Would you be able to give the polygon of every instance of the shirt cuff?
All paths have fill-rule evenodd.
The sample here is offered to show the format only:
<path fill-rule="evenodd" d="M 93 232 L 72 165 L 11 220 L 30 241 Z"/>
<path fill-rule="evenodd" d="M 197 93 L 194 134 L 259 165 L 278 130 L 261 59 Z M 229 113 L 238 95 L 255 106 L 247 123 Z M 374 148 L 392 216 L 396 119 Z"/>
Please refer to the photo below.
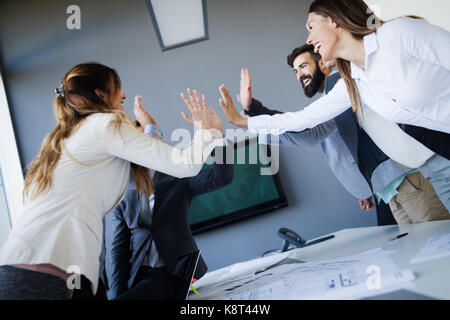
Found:
<path fill-rule="evenodd" d="M 264 127 L 264 121 L 262 117 L 258 116 L 256 117 L 250 117 L 246 120 L 248 121 L 247 127 L 248 125 L 248 130 L 255 132 L 262 127 Z"/>
<path fill-rule="evenodd" d="M 153 124 L 149 124 L 145 126 L 144 133 L 149 136 L 153 136 L 161 139 L 163 135 L 162 131 L 161 130 L 158 125 Z"/>
<path fill-rule="evenodd" d="M 225 147 L 229 145 L 230 145 L 231 141 L 224 137 L 224 138 L 217 139 L 215 140 L 216 146 L 221 147 Z"/>
<path fill-rule="evenodd" d="M 258 134 L 258 144 L 263 145 L 270 145 L 270 135 L 266 134 Z"/>
<path fill-rule="evenodd" d="M 265 135 L 269 134 L 274 135 L 280 135 L 284 132 L 283 131 L 279 129 L 270 128 L 269 125 L 266 120 L 271 117 L 267 115 L 259 115 L 261 116 L 251 117 L 247 118 L 248 123 L 247 124 L 248 130 L 252 133 L 260 135 Z"/>

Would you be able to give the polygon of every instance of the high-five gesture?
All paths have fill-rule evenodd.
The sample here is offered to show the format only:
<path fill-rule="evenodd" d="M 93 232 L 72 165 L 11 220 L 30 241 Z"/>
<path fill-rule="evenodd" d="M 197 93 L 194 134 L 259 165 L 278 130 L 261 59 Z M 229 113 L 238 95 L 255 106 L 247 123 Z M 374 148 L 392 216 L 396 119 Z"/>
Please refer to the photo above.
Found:
<path fill-rule="evenodd" d="M 193 116 L 191 117 L 183 112 L 182 113 L 183 118 L 188 122 L 192 124 L 199 129 L 212 130 L 217 139 L 223 137 L 223 125 L 222 121 L 215 111 L 213 107 L 208 105 L 205 97 L 203 94 L 201 100 L 199 93 L 195 90 L 187 89 L 188 97 L 183 93 L 180 94 L 183 100 Z"/>
<path fill-rule="evenodd" d="M 237 98 L 244 110 L 249 111 L 250 106 L 252 102 L 252 87 L 251 78 L 248 69 L 244 68 L 242 70 L 241 68 L 240 81 L 240 92 L 237 96 Z"/>
<path fill-rule="evenodd" d="M 137 120 L 143 129 L 144 128 L 148 125 L 151 124 L 157 125 L 157 123 L 153 116 L 143 107 L 142 101 L 142 97 L 140 96 L 136 96 L 135 98 L 134 105 L 134 109 L 133 111 Z"/>
<path fill-rule="evenodd" d="M 248 119 L 244 117 L 241 116 L 236 109 L 230 94 L 227 88 L 225 88 L 223 84 L 219 88 L 220 91 L 222 96 L 219 101 L 227 119 L 233 124 L 240 127 L 247 128 Z"/>

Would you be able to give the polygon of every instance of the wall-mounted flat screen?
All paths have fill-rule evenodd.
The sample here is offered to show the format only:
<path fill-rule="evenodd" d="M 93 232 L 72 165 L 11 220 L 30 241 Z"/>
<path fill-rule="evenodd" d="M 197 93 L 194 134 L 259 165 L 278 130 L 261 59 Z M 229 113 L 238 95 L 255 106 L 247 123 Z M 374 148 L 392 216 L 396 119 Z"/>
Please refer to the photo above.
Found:
<path fill-rule="evenodd" d="M 263 171 L 267 172 L 271 166 L 270 157 L 270 147 L 265 145 L 259 145 L 256 139 L 249 139 L 234 144 L 234 175 L 233 182 L 229 185 L 216 191 L 195 197 L 192 201 L 189 216 L 189 223 L 194 234 L 254 216 L 269 212 L 287 206 L 288 202 L 282 187 L 278 174 L 272 175 L 262 174 Z M 202 170 L 211 168 L 213 164 L 205 164 Z"/>

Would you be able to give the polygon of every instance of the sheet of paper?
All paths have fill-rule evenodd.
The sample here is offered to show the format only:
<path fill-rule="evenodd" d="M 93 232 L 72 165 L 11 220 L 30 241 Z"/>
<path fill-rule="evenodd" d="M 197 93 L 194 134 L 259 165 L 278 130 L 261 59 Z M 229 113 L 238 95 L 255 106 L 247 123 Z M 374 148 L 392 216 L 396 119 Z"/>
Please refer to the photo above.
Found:
<path fill-rule="evenodd" d="M 208 286 L 212 284 L 224 284 L 242 278 L 252 277 L 257 271 L 263 270 L 283 260 L 289 256 L 290 252 L 285 252 L 267 256 L 263 258 L 259 258 L 244 262 L 231 265 L 205 274 L 202 278 L 195 282 L 193 286 L 197 290 L 202 287 Z"/>
<path fill-rule="evenodd" d="M 373 296 L 407 287 L 414 279 L 413 273 L 408 270 L 401 270 L 389 257 L 390 252 L 379 248 L 340 259 L 334 259 L 318 262 L 285 264 L 256 274 L 250 278 L 235 281 L 234 286 L 225 288 L 219 283 L 209 286 L 217 290 L 204 291 L 200 288 L 200 295 L 195 298 L 200 299 L 254 300 L 290 300 L 313 299 L 355 299 Z"/>
<path fill-rule="evenodd" d="M 412 258 L 410 262 L 412 264 L 440 258 L 450 255 L 450 234 L 443 235 L 437 236 L 429 239 L 425 246 L 417 253 L 417 255 Z"/>

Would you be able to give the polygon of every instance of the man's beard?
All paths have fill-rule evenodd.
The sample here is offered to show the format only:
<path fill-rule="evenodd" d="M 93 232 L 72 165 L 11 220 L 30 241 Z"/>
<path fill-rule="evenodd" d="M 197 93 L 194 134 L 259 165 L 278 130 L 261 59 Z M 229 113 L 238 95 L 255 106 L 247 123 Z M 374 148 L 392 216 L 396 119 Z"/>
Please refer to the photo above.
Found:
<path fill-rule="evenodd" d="M 318 66 L 317 66 L 316 70 L 313 76 L 307 75 L 304 76 L 300 79 L 302 87 L 303 87 L 304 93 L 308 98 L 312 98 L 319 90 L 324 82 L 325 76 Z M 303 81 L 306 79 L 311 79 L 311 83 L 306 87 L 304 86 Z"/>

